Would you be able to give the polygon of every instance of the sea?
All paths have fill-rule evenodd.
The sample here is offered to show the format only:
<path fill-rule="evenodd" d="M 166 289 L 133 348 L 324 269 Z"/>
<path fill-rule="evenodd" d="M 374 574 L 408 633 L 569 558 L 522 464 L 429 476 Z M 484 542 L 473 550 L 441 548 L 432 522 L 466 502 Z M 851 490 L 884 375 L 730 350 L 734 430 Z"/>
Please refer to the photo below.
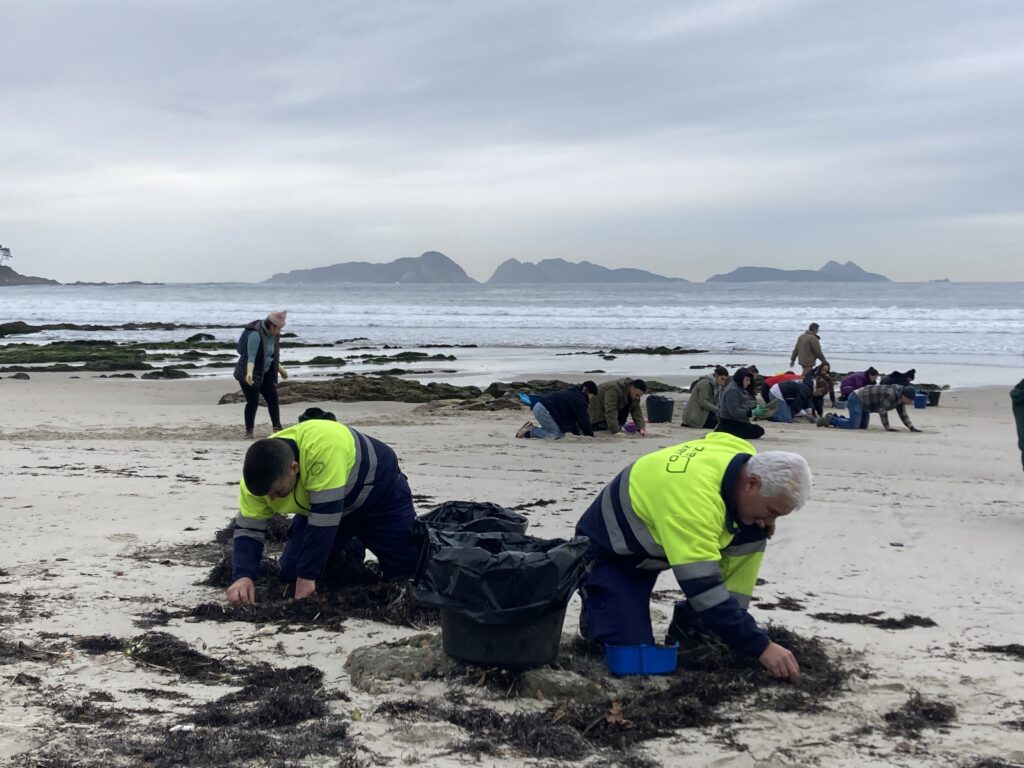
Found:
<path fill-rule="evenodd" d="M 302 365 L 317 353 L 341 356 L 338 340 L 364 337 L 368 345 L 454 354 L 457 360 L 400 366 L 423 371 L 417 378 L 484 385 L 526 374 L 579 376 L 598 374 L 656 378 L 698 375 L 715 363 L 733 367 L 754 362 L 763 373 L 786 370 L 796 337 L 812 322 L 819 323 L 822 347 L 836 371 L 862 370 L 872 364 L 881 371 L 917 369 L 917 382 L 959 387 L 1015 384 L 1024 374 L 1024 284 L 1018 283 L 730 283 L 523 285 L 238 284 L 234 283 L 25 286 L 0 286 L 0 322 L 19 320 L 35 325 L 58 323 L 116 325 L 159 321 L 201 327 L 166 331 L 50 331 L 0 339 L 0 344 L 89 338 L 150 342 L 182 340 L 207 326 L 215 338 L 235 341 L 240 326 L 273 310 L 288 310 L 288 328 L 302 343 L 322 346 L 285 349 L 285 366 L 313 376 L 324 370 Z M 656 346 L 692 348 L 704 351 L 685 355 L 595 354 L 609 349 Z M 423 345 L 454 345 L 454 350 L 422 349 Z M 223 368 L 210 376 L 230 376 Z"/>

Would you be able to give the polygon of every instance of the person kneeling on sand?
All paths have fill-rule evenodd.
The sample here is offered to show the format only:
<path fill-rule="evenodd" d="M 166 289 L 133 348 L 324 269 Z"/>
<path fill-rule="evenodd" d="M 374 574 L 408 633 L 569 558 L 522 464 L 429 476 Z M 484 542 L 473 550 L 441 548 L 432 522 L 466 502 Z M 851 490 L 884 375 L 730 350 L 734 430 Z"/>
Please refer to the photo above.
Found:
<path fill-rule="evenodd" d="M 868 429 L 871 413 L 878 413 L 885 431 L 897 431 L 889 425 L 888 412 L 894 408 L 909 431 L 916 432 L 923 431 L 913 426 L 906 411 L 906 406 L 913 404 L 916 393 L 914 386 L 894 384 L 887 385 L 878 384 L 865 386 L 851 392 L 847 400 L 847 416 L 840 416 L 836 414 L 826 414 L 817 420 L 818 427 L 833 427 L 845 429 Z"/>
<path fill-rule="evenodd" d="M 799 663 L 789 650 L 771 641 L 747 610 L 768 538 L 773 534 L 777 518 L 786 516 L 807 503 L 813 481 L 807 461 L 797 453 L 777 452 L 756 453 L 752 445 L 733 435 L 713 431 L 702 439 L 671 446 L 643 456 L 618 474 L 591 504 L 576 525 L 576 535 L 589 537 L 594 565 L 580 591 L 582 596 L 581 635 L 595 642 L 619 645 L 654 644 L 649 600 L 660 571 L 671 568 L 687 600 L 677 604 L 666 642 L 689 641 L 699 634 L 715 634 L 737 655 L 755 658 L 774 676 L 799 681 Z"/>
<path fill-rule="evenodd" d="M 647 392 L 647 384 L 641 379 L 630 379 L 626 378 L 604 382 L 597 386 L 596 395 L 590 399 L 588 410 L 589 418 L 594 431 L 607 431 L 613 435 L 622 431 L 627 419 L 631 416 L 639 435 L 646 435 L 646 423 L 639 403 L 641 398 Z"/>
<path fill-rule="evenodd" d="M 226 590 L 231 603 L 254 604 L 255 590 L 267 527 L 273 515 L 293 515 L 280 565 L 280 580 L 294 583 L 294 599 L 304 599 L 316 593 L 316 581 L 329 561 L 344 556 L 354 536 L 376 556 L 385 578 L 405 578 L 414 574 L 419 554 L 412 533 L 415 515 L 410 488 L 393 449 L 384 443 L 332 420 L 314 418 L 294 425 L 267 439 L 256 440 L 246 453 L 239 493 L 240 510 L 235 520 L 232 561 L 233 582 Z"/>
<path fill-rule="evenodd" d="M 689 397 L 684 408 L 681 420 L 681 426 L 699 428 L 714 429 L 718 423 L 719 406 L 721 394 L 729 380 L 729 373 L 723 366 L 716 366 L 713 377 L 703 376 L 699 378 L 691 384 Z"/>
<path fill-rule="evenodd" d="M 762 437 L 765 429 L 759 425 L 749 423 L 751 418 L 758 419 L 770 418 L 778 409 L 778 402 L 774 401 L 765 406 L 759 406 L 748 391 L 753 377 L 746 368 L 740 368 L 733 375 L 732 380 L 722 393 L 719 411 L 719 420 L 716 430 L 737 436 L 747 440 Z"/>
<path fill-rule="evenodd" d="M 593 438 L 594 433 L 590 420 L 588 406 L 590 399 L 596 395 L 598 390 L 597 384 L 589 380 L 580 385 L 575 385 L 553 393 L 541 396 L 533 406 L 532 411 L 540 426 L 536 426 L 529 420 L 515 433 L 518 438 L 560 439 L 567 433 L 582 434 Z"/>

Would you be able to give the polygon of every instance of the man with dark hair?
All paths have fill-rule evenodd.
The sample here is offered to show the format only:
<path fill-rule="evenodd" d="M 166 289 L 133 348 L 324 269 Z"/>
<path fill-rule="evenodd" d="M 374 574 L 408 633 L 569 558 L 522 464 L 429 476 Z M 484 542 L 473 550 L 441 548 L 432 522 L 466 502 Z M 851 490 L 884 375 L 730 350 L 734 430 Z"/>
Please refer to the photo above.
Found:
<path fill-rule="evenodd" d="M 626 378 L 603 382 L 598 386 L 596 395 L 589 402 L 588 413 L 593 431 L 607 431 L 613 435 L 621 432 L 628 418 L 631 417 L 640 435 L 646 435 L 646 424 L 640 405 L 640 400 L 647 390 L 647 384 L 641 379 L 633 379 Z"/>
<path fill-rule="evenodd" d="M 559 439 L 569 432 L 578 435 L 594 436 L 588 410 L 589 401 L 597 394 L 598 388 L 595 382 L 589 380 L 580 385 L 574 385 L 562 390 L 540 397 L 532 408 L 533 415 L 539 423 L 537 427 L 530 421 L 526 422 L 516 433 L 517 438 Z"/>
<path fill-rule="evenodd" d="M 239 493 L 240 510 L 235 520 L 232 561 L 234 581 L 226 591 L 231 603 L 253 604 L 256 600 L 254 580 L 258 577 L 267 526 L 274 515 L 293 515 L 280 565 L 280 580 L 294 583 L 294 598 L 303 599 L 315 593 L 317 581 L 326 564 L 348 550 L 354 536 L 376 556 L 385 579 L 412 576 L 419 554 L 411 532 L 415 516 L 410 489 L 393 450 L 388 445 L 332 420 L 314 417 L 274 434 L 271 438 L 255 441 L 246 453 Z"/>
<path fill-rule="evenodd" d="M 893 384 L 885 385 L 877 384 L 862 387 L 852 392 L 847 401 L 848 415 L 826 414 L 817 420 L 818 427 L 833 427 L 845 429 L 868 429 L 871 413 L 878 413 L 885 431 L 897 431 L 889 425 L 888 412 L 895 409 L 903 424 L 912 432 L 921 432 L 912 423 L 906 411 L 906 407 L 914 403 L 916 390 L 913 386 Z"/>

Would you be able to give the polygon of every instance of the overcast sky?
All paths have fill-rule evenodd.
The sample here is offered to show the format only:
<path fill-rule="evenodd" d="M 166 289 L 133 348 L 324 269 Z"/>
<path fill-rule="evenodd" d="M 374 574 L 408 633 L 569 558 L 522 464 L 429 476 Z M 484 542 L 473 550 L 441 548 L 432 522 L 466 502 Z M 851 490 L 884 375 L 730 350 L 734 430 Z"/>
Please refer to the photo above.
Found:
<path fill-rule="evenodd" d="M 293 2 L 190 0 L 0 0 L 0 242 L 11 248 L 16 271 L 63 280 L 259 281 L 276 272 L 356 260 L 382 262 L 439 249 L 483 281 L 503 259 L 583 258 L 610 267 L 632 266 L 699 281 L 742 265 L 816 269 L 829 259 L 850 260 L 895 279 L 1024 280 L 1024 3 L 1017 0 L 627 2 L 312 0 Z"/>

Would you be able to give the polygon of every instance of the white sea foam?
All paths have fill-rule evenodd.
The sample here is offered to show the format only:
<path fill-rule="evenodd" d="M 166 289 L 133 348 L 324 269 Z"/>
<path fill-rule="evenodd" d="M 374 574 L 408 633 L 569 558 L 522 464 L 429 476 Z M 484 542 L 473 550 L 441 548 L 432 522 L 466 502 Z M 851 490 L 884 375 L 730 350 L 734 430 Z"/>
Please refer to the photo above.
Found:
<path fill-rule="evenodd" d="M 303 342 L 329 345 L 341 338 L 368 336 L 372 343 L 411 346 L 427 343 L 474 344 L 490 348 L 545 348 L 549 357 L 556 350 L 665 345 L 709 350 L 712 356 L 736 355 L 787 362 L 796 336 L 812 321 L 819 322 L 826 355 L 857 361 L 890 361 L 909 367 L 918 362 L 1019 370 L 1024 349 L 1024 293 L 1020 284 L 764 284 L 706 284 L 543 287 L 355 285 L 285 285 L 219 284 L 150 286 L 29 286 L 0 288 L 2 319 L 37 323 L 112 324 L 155 322 L 233 327 L 211 330 L 218 338 L 234 340 L 238 327 L 272 309 L 289 309 L 289 327 Z M 85 337 L 124 340 L 182 340 L 195 331 L 80 332 L 56 331 L 6 341 L 43 341 Z"/>

